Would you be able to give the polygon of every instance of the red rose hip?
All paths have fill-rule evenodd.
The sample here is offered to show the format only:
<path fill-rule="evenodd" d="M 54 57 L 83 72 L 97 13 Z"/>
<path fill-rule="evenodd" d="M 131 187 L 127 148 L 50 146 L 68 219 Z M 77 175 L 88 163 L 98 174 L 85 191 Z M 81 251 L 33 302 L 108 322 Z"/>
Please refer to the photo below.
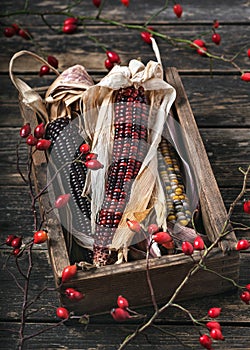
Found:
<path fill-rule="evenodd" d="M 21 127 L 20 130 L 20 136 L 23 138 L 25 138 L 29 136 L 31 132 L 31 128 L 29 123 L 27 123 Z"/>
<path fill-rule="evenodd" d="M 179 18 L 181 17 L 183 10 L 181 5 L 180 4 L 176 4 L 173 6 L 173 10 L 176 16 Z"/>
<path fill-rule="evenodd" d="M 43 150 L 48 150 L 51 145 L 51 141 L 46 139 L 41 139 L 37 141 L 36 148 L 38 150 L 45 151 Z"/>
<path fill-rule="evenodd" d="M 69 313 L 67 309 L 63 307 L 58 307 L 56 311 L 57 316 L 62 319 L 68 319 L 69 317 Z"/>
<path fill-rule="evenodd" d="M 68 202 L 70 198 L 70 194 L 61 194 L 63 195 L 59 195 L 55 201 L 54 205 L 55 207 L 55 208 L 59 209 L 65 207 Z"/>
<path fill-rule="evenodd" d="M 46 240 L 47 242 L 48 236 L 47 232 L 43 230 L 38 230 L 40 231 L 36 231 L 33 236 L 33 240 L 35 244 L 40 244 L 45 242 Z"/>
<path fill-rule="evenodd" d="M 68 265 L 70 266 L 66 266 L 63 270 L 62 275 L 62 281 L 63 283 L 69 280 L 73 277 L 74 277 L 77 272 L 77 266 L 75 265 Z"/>
<path fill-rule="evenodd" d="M 41 123 L 35 127 L 34 131 L 34 135 L 37 139 L 42 138 L 44 137 L 45 133 L 45 125 L 42 123 Z"/>

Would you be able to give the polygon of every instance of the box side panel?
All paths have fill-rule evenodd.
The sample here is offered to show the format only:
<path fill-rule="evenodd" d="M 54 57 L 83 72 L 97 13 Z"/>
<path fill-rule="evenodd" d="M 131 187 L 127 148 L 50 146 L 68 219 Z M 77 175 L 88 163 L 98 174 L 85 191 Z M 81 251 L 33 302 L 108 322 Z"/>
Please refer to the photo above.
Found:
<path fill-rule="evenodd" d="M 179 121 L 189 157 L 194 170 L 197 184 L 199 188 L 199 196 L 204 226 L 207 234 L 211 241 L 213 241 L 220 235 L 227 220 L 227 213 L 215 178 L 201 137 L 188 100 L 181 80 L 176 68 L 169 68 L 166 72 L 166 80 L 176 89 L 177 95 L 174 107 Z M 226 250 L 234 247 L 236 240 L 234 232 L 232 232 L 220 243 L 223 250 Z"/>

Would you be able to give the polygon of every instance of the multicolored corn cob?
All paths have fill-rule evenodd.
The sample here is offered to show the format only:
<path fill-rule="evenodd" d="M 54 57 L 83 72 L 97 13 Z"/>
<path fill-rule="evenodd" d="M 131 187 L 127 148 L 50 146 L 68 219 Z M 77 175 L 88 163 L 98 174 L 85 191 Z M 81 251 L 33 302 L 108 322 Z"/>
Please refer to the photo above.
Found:
<path fill-rule="evenodd" d="M 132 185 L 140 169 L 143 160 L 147 152 L 148 146 L 147 146 L 148 105 L 143 87 L 137 89 L 131 85 L 131 87 L 119 89 L 115 98 L 114 123 L 115 130 L 113 148 L 112 163 L 109 169 L 103 204 L 96 221 L 96 226 L 94 252 L 94 263 L 97 265 L 106 265 L 113 261 L 109 253 L 108 247 L 121 220 L 124 210 L 129 199 Z"/>
<path fill-rule="evenodd" d="M 183 179 L 180 167 L 178 155 L 173 146 L 166 139 L 162 138 L 159 146 L 158 161 L 158 166 L 159 172 L 163 185 L 165 192 L 167 208 L 168 213 L 167 220 L 169 222 L 178 222 L 180 225 L 185 226 L 189 223 L 192 215 L 189 208 L 189 202 L 187 196 L 185 192 L 185 188 L 183 183 Z"/>
<path fill-rule="evenodd" d="M 70 193 L 72 198 L 70 203 L 72 220 L 72 225 L 74 229 L 87 235 L 91 235 L 91 228 L 90 219 L 91 213 L 89 200 L 82 196 L 82 192 L 85 184 L 87 169 L 83 163 L 75 160 L 80 158 L 79 146 L 85 142 L 79 132 L 79 128 L 76 122 L 71 122 L 68 117 L 65 117 L 56 119 L 48 124 L 46 128 L 46 138 L 52 140 L 49 165 L 52 175 L 58 170 L 58 181 L 53 182 L 55 194 L 56 196 L 62 193 L 62 189 L 59 185 L 59 176 L 61 185 L 62 184 L 64 193 Z"/>

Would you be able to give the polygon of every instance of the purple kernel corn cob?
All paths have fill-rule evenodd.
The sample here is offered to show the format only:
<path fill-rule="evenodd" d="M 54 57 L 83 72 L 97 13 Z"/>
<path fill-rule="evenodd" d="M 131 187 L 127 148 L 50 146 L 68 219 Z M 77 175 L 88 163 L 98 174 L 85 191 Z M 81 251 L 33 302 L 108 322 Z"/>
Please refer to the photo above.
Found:
<path fill-rule="evenodd" d="M 114 262 L 113 258 L 109 253 L 107 248 L 112 241 L 113 236 L 120 222 L 127 203 L 129 199 L 132 185 L 139 172 L 140 168 L 148 149 L 147 140 L 148 111 L 149 109 L 146 97 L 143 88 L 136 89 L 132 86 L 130 87 L 118 90 L 115 100 L 115 109 L 114 124 L 115 128 L 112 159 L 112 162 L 108 172 L 108 179 L 105 190 L 105 194 L 103 204 L 96 221 L 96 226 L 94 250 L 94 263 L 97 265 L 105 265 Z"/>

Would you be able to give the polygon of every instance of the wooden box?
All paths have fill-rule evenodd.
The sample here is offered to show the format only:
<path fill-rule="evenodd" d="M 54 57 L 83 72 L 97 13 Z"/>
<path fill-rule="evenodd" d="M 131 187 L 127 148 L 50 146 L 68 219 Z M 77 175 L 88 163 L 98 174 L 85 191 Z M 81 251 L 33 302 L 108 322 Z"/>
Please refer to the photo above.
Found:
<path fill-rule="evenodd" d="M 119 265 L 112 265 L 88 271 L 78 271 L 76 276 L 71 281 L 64 284 L 61 296 L 61 303 L 70 310 L 74 310 L 78 314 L 96 314 L 108 312 L 116 305 L 117 295 L 123 295 L 129 300 L 131 307 L 138 307 L 152 304 L 150 292 L 146 276 L 146 260 L 140 260 L 135 262 L 130 262 Z M 175 116 L 182 128 L 185 146 L 194 170 L 198 174 L 201 187 L 200 196 L 200 203 L 202 215 L 202 222 L 209 240 L 213 242 L 219 235 L 226 220 L 226 212 L 223 201 L 214 176 L 187 97 L 176 68 L 169 68 L 166 72 L 166 80 L 176 89 L 177 97 L 172 109 Z M 163 256 L 159 258 L 150 259 L 149 270 L 157 302 L 162 303 L 166 302 L 182 281 L 194 263 L 189 255 L 179 254 Z M 226 238 L 221 241 L 217 247 L 213 249 L 206 261 L 207 266 L 218 273 L 237 281 L 239 272 L 239 256 L 237 252 L 231 249 L 236 241 L 235 235 L 232 231 Z M 62 269 L 71 264 L 67 250 L 62 229 L 54 212 L 50 211 L 46 218 L 50 238 L 48 244 L 51 263 L 54 273 L 56 286 L 60 286 Z M 185 299 L 212 295 L 224 292 L 233 288 L 232 284 L 213 273 L 200 270 L 192 276 L 179 295 L 177 299 Z M 38 191 L 44 187 L 46 162 L 45 158 L 39 153 L 34 162 L 35 183 Z M 73 287 L 85 294 L 85 298 L 75 304 L 64 296 L 63 291 L 67 287 Z M 48 196 L 42 195 L 40 204 L 46 212 L 50 207 Z M 193 256 L 197 262 L 200 255 L 197 251 Z"/>

